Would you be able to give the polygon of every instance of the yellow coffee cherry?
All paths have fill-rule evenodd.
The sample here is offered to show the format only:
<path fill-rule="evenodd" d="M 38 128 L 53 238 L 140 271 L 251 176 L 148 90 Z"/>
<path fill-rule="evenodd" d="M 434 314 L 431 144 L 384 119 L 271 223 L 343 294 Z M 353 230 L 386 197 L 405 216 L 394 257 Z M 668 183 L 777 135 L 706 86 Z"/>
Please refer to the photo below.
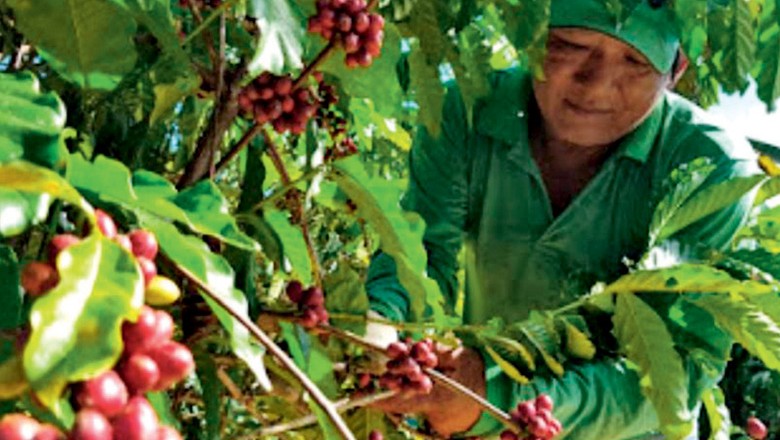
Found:
<path fill-rule="evenodd" d="M 181 295 L 181 290 L 172 280 L 164 276 L 156 275 L 150 281 L 147 285 L 145 291 L 145 302 L 150 305 L 157 306 L 163 306 L 173 304 Z"/>

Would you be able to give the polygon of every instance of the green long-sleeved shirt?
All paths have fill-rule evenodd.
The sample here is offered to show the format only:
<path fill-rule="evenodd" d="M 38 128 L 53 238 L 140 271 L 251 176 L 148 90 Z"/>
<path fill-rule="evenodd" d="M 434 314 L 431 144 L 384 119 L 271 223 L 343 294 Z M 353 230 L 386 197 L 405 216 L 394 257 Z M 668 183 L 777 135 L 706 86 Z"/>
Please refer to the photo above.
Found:
<path fill-rule="evenodd" d="M 525 319 L 531 310 L 556 308 L 572 301 L 595 281 L 610 281 L 624 272 L 623 258 L 637 259 L 646 248 L 650 218 L 663 193 L 662 185 L 673 169 L 698 157 L 708 157 L 716 167 L 704 186 L 736 176 L 758 173 L 754 156 L 748 142 L 725 131 L 696 106 L 672 93 L 665 94 L 640 126 L 623 139 L 592 180 L 560 215 L 554 217 L 543 180 L 531 153 L 528 137 L 528 108 L 533 98 L 529 74 L 521 70 L 502 71 L 494 78 L 492 93 L 473 107 L 473 126 L 468 123 L 467 111 L 455 86 L 448 88 L 440 136 L 435 137 L 420 129 L 410 156 L 410 185 L 403 201 L 405 208 L 418 212 L 427 223 L 424 242 L 428 255 L 428 274 L 438 282 L 446 298 L 453 304 L 457 293 L 457 254 L 465 243 L 467 255 L 464 323 L 481 323 L 495 316 L 510 321 Z M 641 396 L 636 374 L 618 360 L 604 360 L 570 368 L 562 379 L 536 378 L 530 386 L 520 387 L 487 360 L 488 398 L 505 409 L 540 392 L 550 393 L 558 405 L 555 413 L 565 426 L 565 438 L 580 440 L 627 439 L 657 429 L 657 420 L 649 402 Z M 404 319 L 408 312 L 408 296 L 396 278 L 391 258 L 382 254 L 372 261 L 367 286 L 373 309 L 393 319 Z M 746 199 L 685 229 L 674 238 L 681 242 L 723 248 L 745 219 L 750 200 Z M 677 329 L 675 337 L 699 340 L 716 371 L 721 370 L 731 342 L 713 323 L 708 329 Z M 692 408 L 700 391 L 717 380 L 717 375 L 701 375 L 701 365 L 687 361 L 692 383 Z M 472 432 L 479 435 L 499 427 L 484 416 Z M 653 304 L 661 312 L 673 306 L 672 300 Z"/>

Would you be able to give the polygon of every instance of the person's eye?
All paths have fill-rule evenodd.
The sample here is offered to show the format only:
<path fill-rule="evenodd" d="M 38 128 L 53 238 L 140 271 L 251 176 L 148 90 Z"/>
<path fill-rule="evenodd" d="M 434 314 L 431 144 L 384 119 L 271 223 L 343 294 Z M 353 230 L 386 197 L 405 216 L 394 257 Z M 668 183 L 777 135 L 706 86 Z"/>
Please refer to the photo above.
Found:
<path fill-rule="evenodd" d="M 631 65 L 635 67 L 647 67 L 649 66 L 647 62 L 643 60 L 638 57 L 631 55 L 629 55 L 625 57 L 626 61 Z"/>

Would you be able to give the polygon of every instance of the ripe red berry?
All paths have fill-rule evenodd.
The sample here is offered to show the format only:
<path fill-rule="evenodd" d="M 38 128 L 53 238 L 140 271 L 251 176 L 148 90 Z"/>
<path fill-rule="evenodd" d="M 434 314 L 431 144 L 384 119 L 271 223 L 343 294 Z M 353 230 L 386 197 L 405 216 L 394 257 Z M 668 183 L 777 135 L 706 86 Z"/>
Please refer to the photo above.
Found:
<path fill-rule="evenodd" d="M 56 259 L 60 252 L 69 247 L 80 242 L 81 240 L 80 238 L 72 234 L 58 234 L 53 237 L 50 242 L 48 248 L 48 261 L 53 264 L 55 263 Z"/>
<path fill-rule="evenodd" d="M 337 26 L 340 31 L 345 33 L 349 32 L 352 28 L 352 18 L 348 15 L 343 13 L 338 16 L 337 21 Z"/>
<path fill-rule="evenodd" d="M 398 359 L 409 355 L 410 351 L 408 347 L 405 343 L 401 342 L 394 342 L 389 344 L 387 348 L 387 356 L 391 359 Z"/>
<path fill-rule="evenodd" d="M 540 394 L 535 400 L 535 406 L 537 411 L 542 410 L 546 410 L 551 412 L 553 410 L 554 404 L 552 399 L 549 395 L 545 394 Z"/>
<path fill-rule="evenodd" d="M 509 430 L 505 430 L 501 433 L 500 438 L 500 440 L 519 440 L 519 439 L 518 435 Z"/>
<path fill-rule="evenodd" d="M 373 430 L 369 433 L 368 440 L 384 440 L 383 434 L 379 431 L 377 430 Z"/>
<path fill-rule="evenodd" d="M 409 357 L 405 357 L 401 358 L 392 360 L 387 363 L 387 370 L 394 374 L 399 375 L 406 376 L 415 375 L 419 374 L 421 370 L 419 364 L 413 359 Z"/>
<path fill-rule="evenodd" d="M 7 440 L 34 440 L 34 438 L 40 429 L 40 423 L 34 419 L 23 414 L 14 413 L 5 415 L 0 421 L 0 439 Z"/>
<path fill-rule="evenodd" d="M 184 345 L 174 341 L 169 341 L 161 345 L 152 349 L 148 352 L 149 356 L 156 362 L 160 371 L 160 377 L 154 388 L 156 390 L 163 390 L 168 388 L 183 379 L 193 371 L 195 367 L 194 359 L 190 350 Z"/>
<path fill-rule="evenodd" d="M 365 12 L 360 12 L 355 15 L 354 22 L 354 31 L 361 34 L 365 32 L 369 29 L 371 21 L 369 15 Z"/>
<path fill-rule="evenodd" d="M 158 330 L 158 316 L 155 310 L 147 306 L 142 306 L 138 319 L 135 323 L 127 322 L 123 323 L 122 328 L 123 341 L 125 345 L 125 352 L 132 354 L 132 353 L 145 351 L 165 341 L 162 334 Z"/>
<path fill-rule="evenodd" d="M 757 440 L 763 440 L 767 437 L 768 433 L 767 427 L 765 425 L 761 420 L 753 416 L 752 416 L 747 419 L 746 426 L 746 432 L 752 439 Z"/>
<path fill-rule="evenodd" d="M 302 303 L 307 306 L 320 306 L 324 305 L 325 301 L 323 291 L 318 287 L 314 286 L 304 291 L 304 295 Z"/>
<path fill-rule="evenodd" d="M 94 409 L 88 408 L 81 410 L 77 413 L 75 423 L 70 435 L 72 440 L 112 440 L 113 436 L 113 429 L 106 416 Z"/>
<path fill-rule="evenodd" d="M 311 307 L 305 307 L 298 323 L 305 328 L 313 328 L 317 326 L 319 322 L 319 317 L 316 310 Z"/>
<path fill-rule="evenodd" d="M 276 82 L 274 88 L 275 94 L 283 96 L 288 95 L 292 89 L 293 82 L 291 78 L 287 76 L 279 78 Z"/>
<path fill-rule="evenodd" d="M 174 428 L 169 426 L 163 425 L 159 425 L 157 435 L 157 440 L 182 440 L 181 434 Z"/>
<path fill-rule="evenodd" d="M 59 275 L 56 268 L 50 264 L 38 261 L 31 261 L 23 267 L 20 276 L 21 287 L 26 291 L 28 295 L 35 297 L 42 295 L 56 286 L 59 282 Z"/>
<path fill-rule="evenodd" d="M 423 375 L 413 382 L 412 381 L 414 391 L 423 394 L 428 394 L 432 391 L 433 387 L 433 383 L 430 377 L 426 375 Z"/>
<path fill-rule="evenodd" d="M 154 410 L 146 399 L 139 396 L 130 399 L 124 411 L 118 416 L 113 421 L 114 436 L 113 440 L 147 440 L 156 438 L 159 424 L 158 418 Z"/>
<path fill-rule="evenodd" d="M 354 33 L 348 33 L 344 38 L 343 44 L 345 52 L 348 54 L 354 53 L 358 51 L 360 47 L 360 38 L 358 34 Z"/>
<path fill-rule="evenodd" d="M 385 23 L 383 16 L 375 13 L 369 14 L 370 24 L 369 29 L 371 33 L 376 33 L 383 30 Z"/>
<path fill-rule="evenodd" d="M 536 417 L 537 413 L 537 410 L 533 403 L 528 401 L 518 404 L 517 409 L 517 413 L 518 419 L 515 421 L 526 423 L 526 424 Z"/>
<path fill-rule="evenodd" d="M 145 285 L 148 285 L 153 278 L 157 275 L 157 271 L 156 264 L 151 260 L 144 257 L 138 257 L 137 261 L 140 267 L 144 280 Z"/>
<path fill-rule="evenodd" d="M 39 429 L 37 433 L 34 438 L 34 440 L 65 440 L 65 435 L 58 429 L 54 426 L 50 424 L 41 424 Z"/>
<path fill-rule="evenodd" d="M 294 280 L 289 282 L 286 288 L 286 293 L 288 297 L 292 302 L 297 304 L 300 303 L 303 297 L 303 287 L 302 283 L 296 280 Z"/>
<path fill-rule="evenodd" d="M 156 238 L 153 233 L 148 231 L 139 229 L 140 230 L 135 230 L 128 234 L 129 239 L 132 244 L 132 252 L 137 257 L 144 257 L 150 260 L 154 260 L 159 250 L 159 246 Z"/>
<path fill-rule="evenodd" d="M 384 389 L 395 391 L 400 390 L 403 382 L 401 377 L 396 376 L 391 373 L 384 373 L 379 380 L 379 386 Z"/>
<path fill-rule="evenodd" d="M 358 387 L 362 389 L 366 388 L 370 386 L 372 382 L 372 378 L 371 374 L 367 373 L 361 373 L 358 378 Z"/>
<path fill-rule="evenodd" d="M 116 225 L 111 217 L 105 212 L 99 209 L 95 210 L 96 218 L 96 222 L 97 226 L 100 231 L 105 237 L 109 239 L 113 239 L 117 234 L 117 229 Z"/>
<path fill-rule="evenodd" d="M 119 368 L 120 373 L 125 382 L 128 389 L 132 394 L 142 394 L 153 389 L 160 379 L 160 371 L 156 362 L 150 357 L 144 354 L 136 353 L 131 356 L 122 363 Z"/>
<path fill-rule="evenodd" d="M 122 379 L 115 371 L 109 370 L 98 376 L 82 383 L 77 394 L 77 400 L 82 408 L 92 408 L 100 412 L 107 417 L 110 418 L 120 413 L 128 401 L 128 391 Z"/>

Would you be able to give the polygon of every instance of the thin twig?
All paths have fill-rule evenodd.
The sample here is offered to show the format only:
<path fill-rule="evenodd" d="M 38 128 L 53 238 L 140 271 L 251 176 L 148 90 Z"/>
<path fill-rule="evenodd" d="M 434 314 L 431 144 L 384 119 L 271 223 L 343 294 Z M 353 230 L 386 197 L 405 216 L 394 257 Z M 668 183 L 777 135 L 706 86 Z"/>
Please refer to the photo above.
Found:
<path fill-rule="evenodd" d="M 292 359 L 264 332 L 247 317 L 236 309 L 196 276 L 180 265 L 174 265 L 181 275 L 196 286 L 200 291 L 219 305 L 249 331 L 251 335 L 267 349 L 298 381 L 325 413 L 344 440 L 355 440 L 354 436 L 338 413 L 333 405 L 315 384 L 297 367 Z"/>
<path fill-rule="evenodd" d="M 322 164 L 311 169 L 296 179 L 285 185 L 276 191 L 270 196 L 261 200 L 246 212 L 255 212 L 267 205 L 271 205 L 285 195 L 289 191 L 302 182 L 307 181 L 325 170 L 327 166 L 326 164 Z"/>
<path fill-rule="evenodd" d="M 206 28 L 202 29 L 204 42 L 212 64 L 213 68 L 215 68 L 215 72 L 218 64 L 219 57 L 215 48 L 214 47 L 212 38 L 210 32 Z M 188 5 L 191 11 L 196 22 L 200 25 L 202 25 L 204 21 L 201 14 L 197 4 L 194 0 L 189 0 Z"/>
<path fill-rule="evenodd" d="M 262 125 L 256 123 L 246 131 L 239 141 L 228 151 L 226 155 L 222 157 L 216 165 L 215 170 L 215 175 L 218 175 L 228 164 L 237 155 L 259 134 L 262 128 Z"/>
<path fill-rule="evenodd" d="M 217 377 L 223 385 L 226 388 L 233 399 L 241 403 L 252 416 L 259 421 L 264 422 L 269 419 L 256 409 L 249 398 L 245 397 L 238 387 L 224 370 L 223 368 L 219 368 L 216 373 Z"/>
<path fill-rule="evenodd" d="M 214 20 L 218 18 L 221 13 L 239 0 L 227 0 L 214 9 L 211 15 L 201 22 L 195 30 L 186 37 L 182 44 L 183 47 L 187 45 L 196 37 L 208 27 Z"/>
<path fill-rule="evenodd" d="M 300 221 L 299 225 L 306 245 L 308 256 L 311 262 L 312 270 L 312 276 L 317 286 L 321 286 L 322 281 L 321 277 L 322 271 L 320 264 L 308 226 L 305 217 L 305 202 L 301 200 L 299 195 L 295 194 L 294 207 L 297 210 L 296 215 Z M 280 175 L 281 180 L 284 185 L 289 185 L 291 181 L 285 165 L 271 138 L 265 130 L 261 130 L 266 144 L 266 150 Z"/>
<path fill-rule="evenodd" d="M 293 82 L 293 88 L 294 88 L 300 85 L 310 73 L 314 71 L 319 65 L 322 62 L 327 58 L 335 47 L 335 43 L 332 39 L 318 54 L 316 58 L 310 63 L 304 69 Z"/>
<path fill-rule="evenodd" d="M 346 399 L 339 401 L 334 405 L 339 413 L 343 413 L 354 408 L 364 407 L 380 401 L 388 399 L 395 396 L 398 392 L 396 391 L 384 391 L 379 393 L 369 395 L 354 399 Z M 256 432 L 260 437 L 273 435 L 288 431 L 302 428 L 318 422 L 315 414 L 308 414 L 306 416 L 287 422 L 260 429 Z"/>
<path fill-rule="evenodd" d="M 478 404 L 487 412 L 507 427 L 515 432 L 519 431 L 517 425 L 512 422 L 511 416 L 491 403 L 481 396 L 463 385 L 440 372 L 432 368 L 423 368 L 423 371 L 427 374 L 434 380 L 452 391 L 468 398 Z M 328 325 L 319 325 L 316 329 L 324 331 L 360 346 L 381 353 L 385 353 L 386 349 L 374 343 L 370 342 L 351 332 L 335 327 Z"/>

